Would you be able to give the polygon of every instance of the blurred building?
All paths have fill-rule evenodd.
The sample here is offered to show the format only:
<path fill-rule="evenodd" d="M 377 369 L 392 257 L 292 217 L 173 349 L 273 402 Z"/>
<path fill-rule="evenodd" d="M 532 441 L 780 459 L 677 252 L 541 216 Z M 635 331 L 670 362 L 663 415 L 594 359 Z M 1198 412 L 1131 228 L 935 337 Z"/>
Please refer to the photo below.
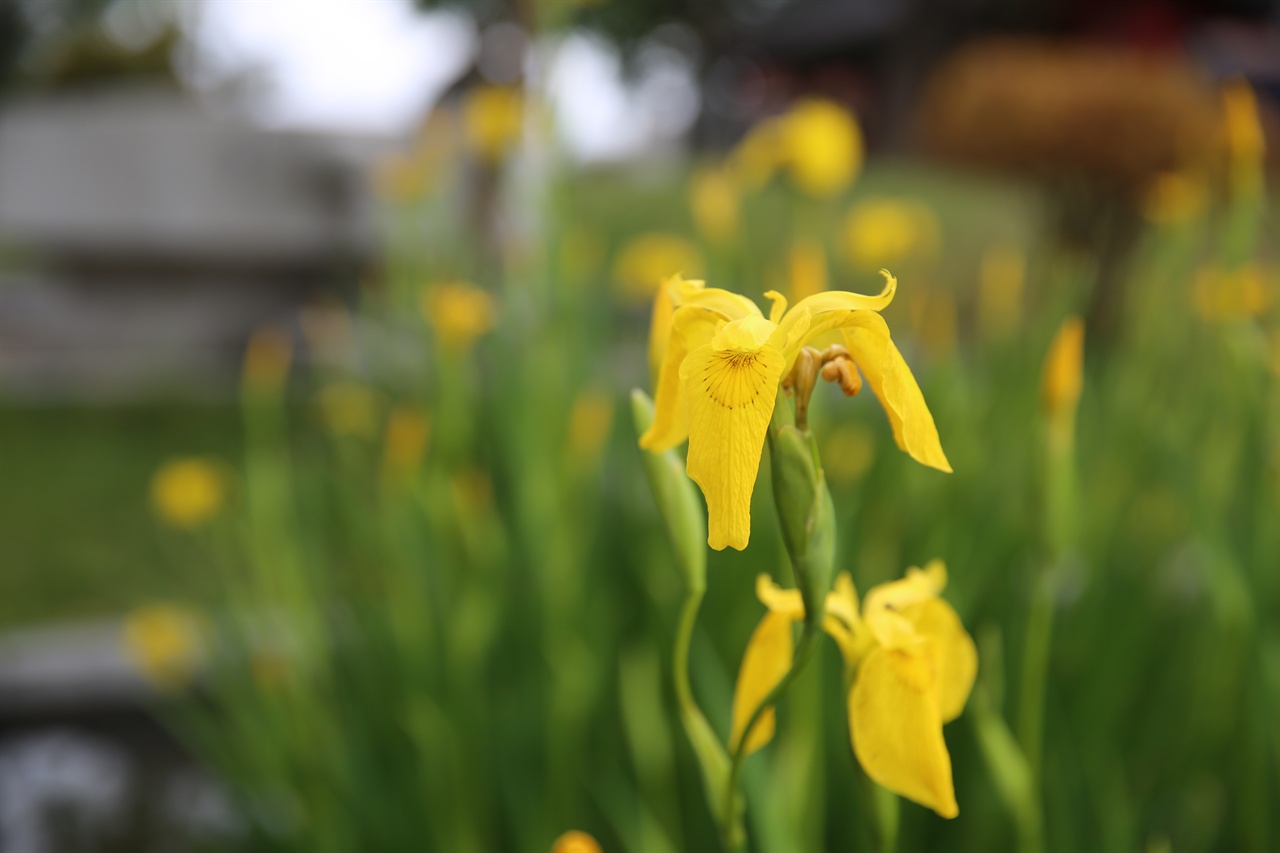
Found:
<path fill-rule="evenodd" d="M 175 90 L 159 88 L 106 88 L 14 101 L 0 108 L 0 384 L 7 391 L 41 396 L 127 396 L 161 384 L 191 388 L 190 378 L 224 376 L 251 330 L 264 322 L 288 322 L 293 307 L 314 291 L 347 288 L 374 251 L 373 206 L 366 173 L 369 153 L 359 141 L 305 134 L 264 131 L 208 112 Z"/>

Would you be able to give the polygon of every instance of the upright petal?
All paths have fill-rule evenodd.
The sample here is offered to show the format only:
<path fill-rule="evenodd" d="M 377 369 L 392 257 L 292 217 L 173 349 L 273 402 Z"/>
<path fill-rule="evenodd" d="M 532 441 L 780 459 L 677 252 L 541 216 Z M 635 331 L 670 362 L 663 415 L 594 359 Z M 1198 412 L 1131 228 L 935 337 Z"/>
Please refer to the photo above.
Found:
<path fill-rule="evenodd" d="M 914 626 L 916 633 L 925 639 L 924 649 L 933 661 L 937 672 L 941 720 L 945 723 L 957 718 L 963 710 L 976 678 L 978 663 L 976 647 L 951 605 L 943 599 L 935 598 L 907 608 L 903 614 Z"/>
<path fill-rule="evenodd" d="M 686 306 L 676 310 L 671 319 L 671 331 L 664 349 L 661 367 L 658 373 L 655 392 L 655 417 L 649 428 L 639 439 L 639 447 L 656 452 L 663 452 L 681 443 L 688 437 L 688 419 L 687 402 L 680 375 L 681 366 L 690 352 L 712 340 L 717 329 L 724 321 L 719 315 L 701 308 Z"/>
<path fill-rule="evenodd" d="M 670 288 L 674 303 L 678 306 L 692 306 L 706 309 L 715 312 L 730 321 L 752 316 L 759 317 L 763 316 L 758 306 L 749 298 L 727 290 L 716 288 L 706 288 L 701 281 L 683 281 Z"/>
<path fill-rule="evenodd" d="M 912 648 L 920 644 L 920 638 L 913 623 L 905 616 L 904 611 L 908 608 L 936 598 L 939 591 L 930 575 L 917 569 L 910 569 L 904 578 L 875 586 L 867 593 L 863 608 L 863 618 L 878 644 L 889 649 Z"/>
<path fill-rule="evenodd" d="M 753 331 L 731 325 L 717 334 L 716 339 L 692 352 L 679 369 L 687 397 L 689 442 L 687 472 L 703 491 L 708 506 L 709 546 L 719 551 L 727 546 L 742 550 L 749 542 L 751 498 L 759 467 L 765 434 L 771 417 L 784 364 L 782 354 L 770 344 L 758 343 L 754 349 L 744 346 Z M 761 318 L 758 322 L 773 327 Z"/>
<path fill-rule="evenodd" d="M 757 598 L 772 612 L 779 613 L 786 616 L 794 621 L 800 621 L 804 619 L 804 607 L 800 591 L 796 589 L 784 589 L 779 586 L 765 573 L 760 573 L 757 577 L 756 590 Z"/>
<path fill-rule="evenodd" d="M 847 348 L 875 394 L 880 400 L 890 421 L 898 447 L 921 463 L 948 473 L 952 470 L 942 449 L 934 421 L 912 372 L 891 339 L 887 325 L 880 315 L 871 311 L 853 311 L 843 324 Z"/>
<path fill-rule="evenodd" d="M 676 275 L 661 283 L 656 291 L 652 307 L 649 340 L 649 355 L 652 383 L 656 387 L 671 334 L 672 324 L 676 306 L 671 291 L 681 280 L 680 276 Z"/>
<path fill-rule="evenodd" d="M 854 753 L 872 780 L 897 793 L 932 809 L 943 817 L 950 818 L 959 814 L 954 792 L 950 757 L 943 737 L 935 668 L 928 655 L 911 651 L 875 648 L 864 659 L 848 701 L 849 720 Z"/>
<path fill-rule="evenodd" d="M 855 667 L 874 644 L 874 639 L 858 612 L 858 598 L 852 579 L 848 572 L 841 572 L 835 580 L 833 590 L 827 594 L 825 602 L 824 628 L 837 644 L 848 667 Z"/>
<path fill-rule="evenodd" d="M 733 703 L 730 747 L 736 747 L 756 709 L 792 666 L 794 651 L 792 632 L 792 618 L 784 613 L 768 611 L 751 636 L 738 674 Z M 744 755 L 748 755 L 767 744 L 772 739 L 775 729 L 775 711 L 771 706 L 762 713 L 745 744 Z"/>

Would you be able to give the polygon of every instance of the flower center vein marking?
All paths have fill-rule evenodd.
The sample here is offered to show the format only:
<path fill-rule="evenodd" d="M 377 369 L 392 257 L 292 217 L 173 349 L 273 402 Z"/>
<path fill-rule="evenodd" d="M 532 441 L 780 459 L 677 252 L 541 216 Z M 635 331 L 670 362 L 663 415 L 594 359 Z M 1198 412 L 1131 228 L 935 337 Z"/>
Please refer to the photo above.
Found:
<path fill-rule="evenodd" d="M 765 371 L 756 352 L 732 352 L 720 356 L 721 367 L 709 366 L 704 373 L 704 385 L 709 396 L 719 405 L 731 411 L 738 407 L 748 404 L 759 395 L 761 382 L 753 380 L 751 373 L 759 373 L 763 376 Z"/>

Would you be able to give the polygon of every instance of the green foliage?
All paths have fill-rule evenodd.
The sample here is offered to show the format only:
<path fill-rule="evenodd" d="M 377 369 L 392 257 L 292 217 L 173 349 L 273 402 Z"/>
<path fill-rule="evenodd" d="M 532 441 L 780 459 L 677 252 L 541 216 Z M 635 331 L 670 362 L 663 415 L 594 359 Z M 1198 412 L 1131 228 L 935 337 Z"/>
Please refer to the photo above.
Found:
<path fill-rule="evenodd" d="M 669 669 L 685 588 L 630 429 L 591 428 L 578 403 L 595 393 L 625 413 L 629 388 L 646 385 L 646 308 L 611 288 L 608 262 L 629 238 L 652 229 L 687 233 L 683 177 L 647 185 L 601 174 L 555 180 L 530 214 L 535 228 L 499 259 L 481 248 L 493 242 L 460 229 L 452 174 L 431 195 L 393 210 L 386 279 L 367 290 L 358 314 L 374 333 L 345 368 L 294 378 L 293 405 L 249 401 L 243 441 L 182 411 L 135 430 L 125 415 L 58 413 L 5 410 L 0 479 L 6 619 L 78 613 L 181 592 L 209 605 L 231 646 L 211 685 L 215 711 L 183 713 L 179 725 L 234 785 L 264 850 L 543 850 L 568 827 L 590 830 L 608 850 L 716 849 L 717 827 L 704 802 L 702 768 L 677 721 L 684 707 Z M 1008 850 L 1043 830 L 1045 850 L 1268 851 L 1279 840 L 1280 745 L 1274 725 L 1280 703 L 1280 387 L 1274 369 L 1275 316 L 1207 320 L 1192 311 L 1195 270 L 1215 260 L 1225 215 L 1147 233 L 1124 276 L 1122 320 L 1109 335 L 1090 336 L 1076 438 L 1074 542 L 1055 555 L 1046 537 L 1045 464 L 1038 400 L 1040 361 L 1062 317 L 1089 304 L 1097 263 L 1056 246 L 1030 193 L 895 163 L 873 165 L 848 200 L 816 212 L 774 186 L 744 203 L 745 233 L 732 248 L 708 252 L 707 281 L 758 295 L 785 277 L 788 224 L 802 220 L 827 248 L 834 287 L 878 289 L 875 273 L 846 265 L 840 246 L 846 204 L 879 193 L 909 194 L 928 203 L 941 222 L 938 246 L 893 266 L 901 290 L 885 317 L 924 390 L 956 474 L 927 471 L 897 450 L 881 409 L 867 391 L 850 401 L 821 384 L 810 413 L 839 530 L 838 561 L 863 591 L 935 556 L 948 562 L 948 597 L 981 644 L 979 687 L 963 717 L 947 727 L 961 816 L 948 823 L 904 801 L 897 826 L 897 850 Z M 893 809 L 860 789 L 838 683 L 842 665 L 828 643 L 778 707 L 778 736 L 742 768 L 754 849 L 878 850 L 875 813 Z M 710 554 L 699 628 L 684 636 L 706 736 L 726 740 L 732 677 L 760 608 L 751 591 L 755 575 L 783 562 L 767 465 L 758 484 L 750 549 Z M 240 487 L 221 521 L 193 543 L 162 530 L 182 555 L 168 558 L 146 533 L 146 477 L 179 450 L 245 455 Z M 503 305 L 498 325 L 465 353 L 440 350 L 417 310 L 424 283 L 472 276 Z M 1054 568 L 1039 790 L 1016 738 L 1029 615 L 1047 565 Z M 991 245 L 1014 246 L 1027 257 L 1027 284 L 1007 333 L 989 333 L 982 317 L 980 258 Z M 384 476 L 384 429 L 393 407 L 410 404 L 432 415 L 428 455 L 401 478 Z M 312 392 L 341 380 L 373 388 L 372 430 L 342 433 L 323 426 Z M 941 304 L 956 321 L 948 335 L 935 321 Z M 122 521 L 106 536 L 97 512 Z M 61 586 L 85 578 L 74 598 Z"/>

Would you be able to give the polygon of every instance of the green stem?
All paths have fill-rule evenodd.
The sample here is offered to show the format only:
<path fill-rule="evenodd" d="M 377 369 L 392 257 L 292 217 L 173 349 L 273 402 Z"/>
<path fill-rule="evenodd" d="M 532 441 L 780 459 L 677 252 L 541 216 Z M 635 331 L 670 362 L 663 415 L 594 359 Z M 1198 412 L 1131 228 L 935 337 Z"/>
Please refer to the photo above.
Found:
<path fill-rule="evenodd" d="M 705 592 L 704 587 L 688 590 L 682 609 L 675 639 L 673 668 L 676 693 L 682 717 L 688 727 L 688 718 L 694 716 L 705 719 L 694 699 L 688 673 L 688 656 L 696 620 Z"/>
<path fill-rule="evenodd" d="M 709 802 L 714 804 L 719 800 L 729 773 L 729 760 L 721 742 L 699 707 L 693 695 L 688 672 L 689 651 L 696 620 L 705 591 L 705 585 L 695 584 L 688 589 L 677 629 L 673 654 L 673 674 L 682 725 L 699 761 Z M 745 839 L 736 811 L 731 811 L 719 827 L 727 849 L 734 849 Z M 713 816 L 720 817 L 713 807 Z"/>
<path fill-rule="evenodd" d="M 1048 666 L 1052 640 L 1054 616 L 1054 598 L 1050 572 L 1046 572 L 1041 578 L 1032 600 L 1024 652 L 1018 719 L 1018 740 L 1025 756 L 1033 779 L 1038 788 L 1041 777 L 1043 723 Z"/>
<path fill-rule="evenodd" d="M 821 634 L 821 615 L 817 613 L 816 618 L 807 613 L 801 635 L 791 667 L 754 710 L 731 753 L 728 783 L 724 800 L 721 827 L 733 826 L 736 822 L 738 782 L 745 753 L 744 748 L 753 730 L 766 710 L 773 707 L 807 665 L 817 647 Z M 726 850 L 740 850 L 745 848 L 745 838 L 739 826 L 735 836 L 726 836 Z"/>

